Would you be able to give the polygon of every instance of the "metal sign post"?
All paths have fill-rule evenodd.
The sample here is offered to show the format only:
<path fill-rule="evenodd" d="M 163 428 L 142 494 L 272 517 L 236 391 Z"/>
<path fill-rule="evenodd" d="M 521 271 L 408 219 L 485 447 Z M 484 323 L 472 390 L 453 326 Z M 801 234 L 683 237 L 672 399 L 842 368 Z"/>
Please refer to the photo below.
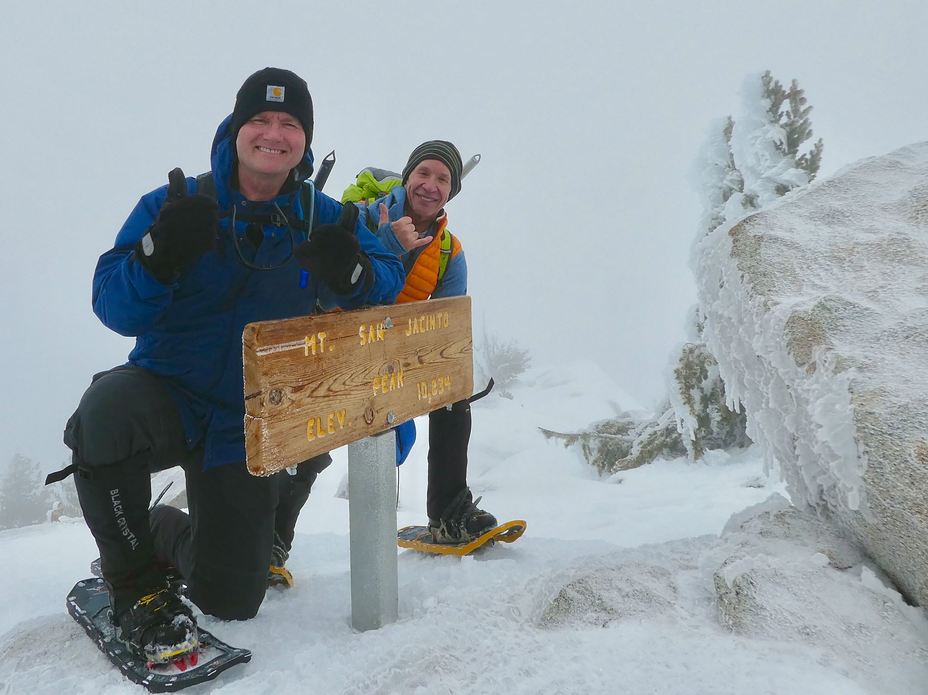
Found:
<path fill-rule="evenodd" d="M 395 436 L 392 430 L 348 444 L 348 482 L 350 537 L 350 566 L 352 626 L 361 631 L 379 628 L 396 620 L 398 613 L 398 580 L 396 534 L 396 479 Z"/>

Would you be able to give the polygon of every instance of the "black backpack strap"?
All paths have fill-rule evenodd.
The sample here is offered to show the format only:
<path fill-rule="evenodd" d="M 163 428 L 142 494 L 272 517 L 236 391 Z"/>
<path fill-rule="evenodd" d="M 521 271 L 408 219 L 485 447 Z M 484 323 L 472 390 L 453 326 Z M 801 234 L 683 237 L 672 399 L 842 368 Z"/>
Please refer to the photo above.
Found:
<path fill-rule="evenodd" d="M 197 193 L 203 195 L 217 201 L 217 195 L 215 181 L 211 171 L 203 173 L 199 174 L 196 178 L 197 184 Z"/>
<path fill-rule="evenodd" d="M 300 190 L 301 204 L 304 216 L 304 220 L 308 224 L 304 230 L 308 239 L 312 230 L 316 225 L 315 203 L 314 196 L 314 186 L 302 181 Z M 305 220 L 308 211 L 313 219 Z"/>
<path fill-rule="evenodd" d="M 305 216 L 308 210 L 314 219 L 310 220 L 290 220 L 290 226 L 298 231 L 304 232 L 308 237 L 312 227 L 315 226 L 315 211 L 314 188 L 312 184 L 307 182 L 302 182 L 300 192 L 302 208 Z M 196 178 L 198 194 L 208 197 L 214 200 L 218 200 L 215 180 L 211 171 L 199 174 Z M 253 222 L 261 224 L 273 223 L 273 216 L 265 213 L 238 213 L 238 219 L 247 222 Z M 228 216 L 228 211 L 219 213 L 222 218 Z"/>
<path fill-rule="evenodd" d="M 46 486 L 65 479 L 72 474 L 78 472 L 81 467 L 78 463 L 73 463 L 57 471 L 48 474 L 44 483 Z"/>
<path fill-rule="evenodd" d="M 65 467 L 46 476 L 45 485 L 49 485 L 62 480 L 73 474 L 81 478 L 90 480 L 107 481 L 112 480 L 114 476 L 121 476 L 124 469 L 151 471 L 153 467 L 149 464 L 148 459 L 124 461 L 92 467 L 78 461 L 76 456 L 72 456 L 72 463 Z"/>

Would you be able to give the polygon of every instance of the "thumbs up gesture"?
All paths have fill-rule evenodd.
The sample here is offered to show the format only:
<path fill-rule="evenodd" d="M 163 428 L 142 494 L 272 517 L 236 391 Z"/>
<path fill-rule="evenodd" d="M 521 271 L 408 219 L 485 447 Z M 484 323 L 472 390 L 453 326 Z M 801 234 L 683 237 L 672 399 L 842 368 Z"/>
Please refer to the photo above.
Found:
<path fill-rule="evenodd" d="M 308 240 L 297 246 L 293 253 L 301 266 L 307 270 L 324 283 L 336 294 L 351 295 L 362 282 L 367 291 L 373 283 L 374 275 L 371 262 L 362 250 L 356 235 L 356 228 L 359 211 L 354 204 L 348 203 L 343 206 L 338 222 L 320 225 L 313 229 Z"/>
<path fill-rule="evenodd" d="M 169 173 L 168 193 L 156 219 L 136 245 L 136 259 L 161 283 L 170 283 L 191 268 L 198 258 L 214 247 L 218 229 L 218 204 L 212 199 L 202 195 L 187 196 L 186 180 L 181 169 L 177 168 Z"/>
<path fill-rule="evenodd" d="M 379 227 L 382 234 L 386 225 L 388 225 L 394 235 L 403 248 L 408 252 L 428 244 L 433 240 L 433 236 L 420 237 L 416 230 L 411 217 L 405 216 L 391 223 L 389 217 L 389 211 L 387 207 L 384 203 L 380 203 L 379 210 Z"/>

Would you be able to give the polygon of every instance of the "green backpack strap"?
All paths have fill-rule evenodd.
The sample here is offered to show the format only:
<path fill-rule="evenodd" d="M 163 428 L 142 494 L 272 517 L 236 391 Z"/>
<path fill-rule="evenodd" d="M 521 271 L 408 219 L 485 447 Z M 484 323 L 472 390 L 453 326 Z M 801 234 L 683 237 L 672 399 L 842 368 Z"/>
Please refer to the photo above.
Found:
<path fill-rule="evenodd" d="M 440 250 L 438 274 L 437 283 L 441 282 L 447 268 L 448 263 L 451 257 L 453 237 L 449 230 L 446 227 L 442 232 L 442 236 L 440 242 Z"/>

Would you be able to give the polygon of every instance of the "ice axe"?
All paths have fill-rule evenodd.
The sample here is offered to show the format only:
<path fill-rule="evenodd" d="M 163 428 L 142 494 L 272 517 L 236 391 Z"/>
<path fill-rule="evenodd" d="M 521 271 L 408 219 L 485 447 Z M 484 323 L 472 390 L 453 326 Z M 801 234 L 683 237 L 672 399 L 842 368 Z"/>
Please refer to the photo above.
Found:
<path fill-rule="evenodd" d="M 461 178 L 466 177 L 479 163 L 481 159 L 481 154 L 475 154 L 463 165 Z"/>
<path fill-rule="evenodd" d="M 336 161 L 335 150 L 333 149 L 322 161 L 319 169 L 313 182 L 316 189 L 322 191 L 332 169 Z"/>

